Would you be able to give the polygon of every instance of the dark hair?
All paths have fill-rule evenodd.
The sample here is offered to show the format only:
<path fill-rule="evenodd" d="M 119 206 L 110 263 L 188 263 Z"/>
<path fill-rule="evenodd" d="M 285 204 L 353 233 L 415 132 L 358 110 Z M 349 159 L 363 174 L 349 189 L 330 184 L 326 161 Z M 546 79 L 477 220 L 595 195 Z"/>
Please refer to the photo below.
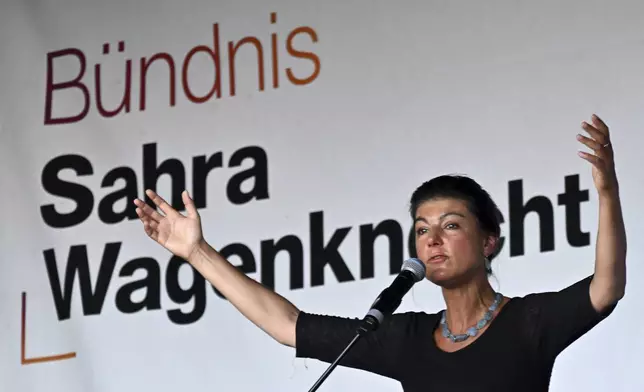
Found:
<path fill-rule="evenodd" d="M 412 220 L 415 220 L 418 207 L 424 202 L 434 199 L 443 198 L 455 198 L 464 201 L 467 205 L 470 212 L 476 217 L 481 229 L 496 237 L 500 237 L 500 224 L 502 220 L 501 213 L 496 204 L 492 199 L 488 192 L 483 189 L 477 182 L 467 176 L 459 175 L 443 175 L 434 178 L 424 183 L 417 188 L 411 196 L 410 205 L 410 212 Z M 488 257 L 490 261 L 497 256 L 501 248 L 501 244 L 499 240 L 495 249 Z M 490 274 L 491 270 L 486 270 Z"/>

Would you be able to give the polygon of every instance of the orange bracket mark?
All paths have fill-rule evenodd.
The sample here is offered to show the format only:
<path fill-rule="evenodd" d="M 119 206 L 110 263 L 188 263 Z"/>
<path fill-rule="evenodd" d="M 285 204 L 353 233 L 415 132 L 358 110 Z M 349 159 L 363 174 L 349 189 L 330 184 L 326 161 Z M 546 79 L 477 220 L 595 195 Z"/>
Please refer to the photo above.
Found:
<path fill-rule="evenodd" d="M 74 358 L 76 357 L 76 352 L 72 352 L 64 354 L 49 356 L 45 356 L 29 358 L 26 358 L 26 292 L 22 292 L 22 303 L 21 326 L 21 364 L 25 365 L 37 363 L 49 362 L 62 360 Z"/>

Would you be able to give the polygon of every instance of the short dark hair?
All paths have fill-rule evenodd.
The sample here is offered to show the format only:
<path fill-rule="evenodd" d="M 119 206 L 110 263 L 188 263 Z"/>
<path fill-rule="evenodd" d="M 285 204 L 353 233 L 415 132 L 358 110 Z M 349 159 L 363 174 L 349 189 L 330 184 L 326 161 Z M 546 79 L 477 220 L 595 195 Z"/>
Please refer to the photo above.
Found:
<path fill-rule="evenodd" d="M 415 220 L 417 210 L 423 202 L 435 199 L 444 198 L 453 198 L 461 200 L 467 204 L 469 210 L 476 218 L 482 230 L 497 237 L 500 237 L 500 224 L 502 220 L 502 215 L 496 204 L 486 190 L 481 187 L 475 180 L 463 175 L 441 175 L 425 182 L 416 189 L 411 196 L 410 205 L 410 212 L 412 220 Z M 496 248 L 488 257 L 490 261 L 497 256 L 501 247 L 498 241 Z"/>

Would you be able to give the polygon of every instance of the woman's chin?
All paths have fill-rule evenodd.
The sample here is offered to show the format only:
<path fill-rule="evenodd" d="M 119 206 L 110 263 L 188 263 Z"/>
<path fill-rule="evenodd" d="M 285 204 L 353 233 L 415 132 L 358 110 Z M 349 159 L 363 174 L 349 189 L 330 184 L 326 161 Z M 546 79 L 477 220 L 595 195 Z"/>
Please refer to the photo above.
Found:
<path fill-rule="evenodd" d="M 458 287 L 464 284 L 473 277 L 468 272 L 456 271 L 446 265 L 445 266 L 441 266 L 430 269 L 427 270 L 426 278 L 433 283 L 441 287 L 446 288 L 453 288 Z"/>
<path fill-rule="evenodd" d="M 426 278 L 433 283 L 440 286 L 447 285 L 454 280 L 455 274 L 450 269 L 443 266 L 433 266 L 435 267 L 427 270 Z"/>

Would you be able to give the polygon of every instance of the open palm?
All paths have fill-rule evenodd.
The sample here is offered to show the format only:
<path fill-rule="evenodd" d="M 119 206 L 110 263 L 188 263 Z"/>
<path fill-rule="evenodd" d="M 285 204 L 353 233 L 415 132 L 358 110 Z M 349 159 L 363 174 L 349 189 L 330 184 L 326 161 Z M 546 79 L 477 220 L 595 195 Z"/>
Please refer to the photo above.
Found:
<path fill-rule="evenodd" d="M 182 194 L 182 199 L 187 211 L 187 216 L 182 215 L 177 211 L 155 192 L 151 190 L 145 190 L 147 194 L 164 215 L 151 207 L 140 199 L 135 199 L 134 202 L 137 207 L 136 212 L 144 226 L 144 230 L 148 236 L 177 256 L 187 260 L 192 253 L 197 247 L 202 239 L 202 233 L 200 217 L 192 200 L 186 190 Z"/>

